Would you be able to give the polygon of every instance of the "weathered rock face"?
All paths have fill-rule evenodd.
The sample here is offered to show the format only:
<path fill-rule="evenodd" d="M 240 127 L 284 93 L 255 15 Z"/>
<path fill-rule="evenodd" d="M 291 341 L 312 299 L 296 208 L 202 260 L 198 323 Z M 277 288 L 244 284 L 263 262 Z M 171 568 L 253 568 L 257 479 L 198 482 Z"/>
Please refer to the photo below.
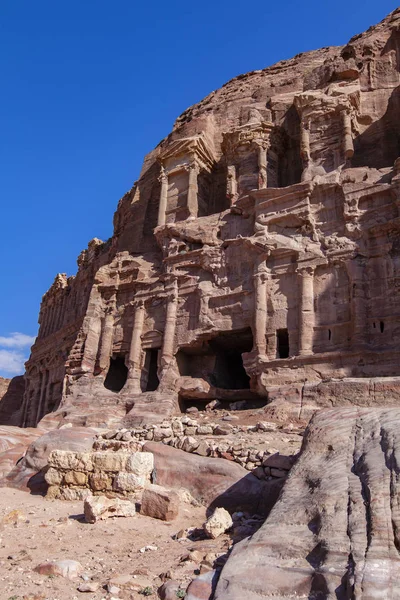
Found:
<path fill-rule="evenodd" d="M 281 496 L 264 525 L 252 536 L 237 545 L 222 572 L 215 596 L 216 600 L 234 600 L 268 598 L 370 598 L 400 598 L 400 514 L 399 509 L 400 409 L 366 409 L 348 408 L 323 411 L 314 416 L 306 432 L 302 454 L 290 474 Z"/>
<path fill-rule="evenodd" d="M 266 395 L 283 386 L 291 386 L 302 402 L 302 386 L 321 386 L 325 379 L 344 381 L 399 376 L 400 200 L 399 122 L 400 94 L 400 11 L 395 11 L 378 25 L 351 39 L 347 45 L 305 53 L 268 68 L 237 77 L 179 116 L 170 135 L 146 157 L 139 181 L 118 203 L 113 237 L 105 243 L 95 238 L 79 258 L 76 278 L 59 274 L 41 302 L 39 335 L 28 362 L 22 424 L 34 425 L 47 413 L 79 401 L 83 396 L 98 407 L 117 404 L 140 420 L 149 397 L 148 412 L 152 413 L 153 392 L 170 396 L 171 412 L 189 401 L 238 400 L 246 393 Z M 313 397 L 314 404 L 329 402 L 333 389 L 320 387 Z M 347 403 L 358 403 L 359 395 L 351 384 Z M 398 394 L 399 380 L 394 380 L 393 388 Z"/>
<path fill-rule="evenodd" d="M 7 379 L 0 377 L 0 425 L 20 425 L 22 416 L 21 412 L 25 388 L 25 378 L 22 376 L 18 376 L 11 379 Z"/>

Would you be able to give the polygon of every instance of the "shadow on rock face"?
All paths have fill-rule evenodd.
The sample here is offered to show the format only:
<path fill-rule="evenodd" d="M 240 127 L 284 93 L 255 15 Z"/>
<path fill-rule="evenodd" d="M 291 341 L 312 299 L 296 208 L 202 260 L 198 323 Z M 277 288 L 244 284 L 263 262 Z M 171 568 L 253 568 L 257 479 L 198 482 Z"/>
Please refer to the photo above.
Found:
<path fill-rule="evenodd" d="M 224 459 L 204 457 L 182 451 L 163 444 L 148 441 L 144 446 L 143 450 L 154 454 L 154 483 L 173 488 L 186 488 L 195 499 L 208 507 L 208 514 L 212 513 L 216 507 L 226 508 L 229 512 L 242 511 L 267 516 L 278 498 L 281 489 L 283 484 L 283 480 L 269 481 L 260 480 L 236 463 L 228 461 Z"/>

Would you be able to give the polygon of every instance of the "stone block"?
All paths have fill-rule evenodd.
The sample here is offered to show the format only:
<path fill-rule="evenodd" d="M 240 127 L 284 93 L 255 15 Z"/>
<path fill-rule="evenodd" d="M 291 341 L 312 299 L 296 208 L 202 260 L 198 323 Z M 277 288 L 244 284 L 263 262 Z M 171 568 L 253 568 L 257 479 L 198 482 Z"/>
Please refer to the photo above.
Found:
<path fill-rule="evenodd" d="M 154 458 L 152 453 L 146 452 L 138 452 L 140 453 L 129 454 L 128 457 L 125 470 L 130 473 L 132 473 L 140 477 L 145 477 L 149 478 L 154 468 Z"/>
<path fill-rule="evenodd" d="M 127 462 L 130 454 L 122 452 L 93 452 L 92 457 L 93 467 L 95 471 L 116 472 L 125 471 Z"/>
<path fill-rule="evenodd" d="M 137 490 L 143 489 L 148 482 L 148 478 L 144 476 L 139 476 L 133 473 L 122 472 L 118 473 L 114 479 L 112 487 L 114 491 L 121 492 L 133 492 Z"/>
<path fill-rule="evenodd" d="M 59 492 L 57 497 L 61 500 L 70 501 L 80 501 L 84 500 L 92 495 L 92 491 L 87 488 L 76 488 L 72 487 L 70 488 L 59 488 Z"/>
<path fill-rule="evenodd" d="M 94 523 L 99 520 L 103 520 L 112 517 L 127 517 L 134 516 L 136 512 L 135 504 L 127 500 L 122 500 L 119 498 L 115 498 L 111 499 L 104 496 L 92 496 L 94 497 L 87 498 L 84 503 L 84 513 L 86 521 L 90 523 Z"/>
<path fill-rule="evenodd" d="M 94 491 L 104 491 L 112 489 L 112 477 L 106 473 L 100 472 L 96 472 L 89 475 L 89 487 Z"/>
<path fill-rule="evenodd" d="M 142 496 L 141 509 L 140 511 L 143 515 L 167 521 L 173 520 L 178 516 L 179 510 L 179 497 L 177 493 L 158 485 L 151 485 L 145 489 Z"/>
<path fill-rule="evenodd" d="M 44 477 L 49 486 L 57 486 L 61 484 L 63 479 L 63 473 L 55 468 L 54 467 L 50 467 L 46 472 Z"/>
<path fill-rule="evenodd" d="M 205 532 L 208 537 L 214 539 L 232 527 L 233 523 L 231 516 L 228 511 L 220 507 L 221 508 L 216 508 L 212 515 L 207 519 L 203 526 Z"/>
<path fill-rule="evenodd" d="M 197 448 L 199 445 L 199 440 L 198 442 L 195 438 L 188 436 L 190 437 L 185 437 L 182 446 L 182 450 L 186 452 L 194 452 Z"/>
<path fill-rule="evenodd" d="M 263 461 L 263 466 L 267 466 L 271 468 L 279 469 L 290 470 L 293 464 L 294 460 L 294 456 L 287 456 L 277 453 L 269 456 Z"/>
<path fill-rule="evenodd" d="M 48 464 L 52 467 L 59 469 L 80 471 L 87 472 L 93 471 L 92 453 L 53 450 L 48 457 Z"/>
<path fill-rule="evenodd" d="M 82 472 L 76 471 L 67 471 L 65 474 L 64 478 L 65 484 L 69 485 L 80 486 L 86 486 L 87 482 L 87 474 Z"/>
<path fill-rule="evenodd" d="M 271 468 L 271 476 L 279 478 L 284 477 L 286 477 L 288 473 L 286 470 L 281 469 Z"/>

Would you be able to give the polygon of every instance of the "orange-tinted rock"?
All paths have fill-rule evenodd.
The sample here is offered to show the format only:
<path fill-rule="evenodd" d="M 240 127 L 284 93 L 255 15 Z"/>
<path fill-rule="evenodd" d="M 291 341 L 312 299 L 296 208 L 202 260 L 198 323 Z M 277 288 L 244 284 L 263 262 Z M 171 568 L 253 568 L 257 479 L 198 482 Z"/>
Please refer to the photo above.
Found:
<path fill-rule="evenodd" d="M 149 485 L 143 492 L 140 511 L 143 515 L 167 521 L 172 521 L 178 517 L 180 500 L 178 494 L 172 490 L 170 490 L 158 485 Z"/>

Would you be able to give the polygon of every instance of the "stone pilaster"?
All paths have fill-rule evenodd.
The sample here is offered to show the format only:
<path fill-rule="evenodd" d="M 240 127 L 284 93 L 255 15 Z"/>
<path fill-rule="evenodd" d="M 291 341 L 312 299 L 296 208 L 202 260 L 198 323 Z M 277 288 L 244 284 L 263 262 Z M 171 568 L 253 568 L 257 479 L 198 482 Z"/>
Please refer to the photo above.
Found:
<path fill-rule="evenodd" d="M 264 143 L 257 143 L 258 157 L 258 167 L 259 171 L 258 182 L 258 189 L 265 189 L 268 187 L 267 164 L 267 159 L 268 145 L 265 141 Z"/>
<path fill-rule="evenodd" d="M 349 110 L 342 110 L 343 135 L 343 149 L 346 161 L 354 156 L 354 146 L 353 142 L 352 131 L 351 116 Z"/>
<path fill-rule="evenodd" d="M 301 267 L 298 269 L 299 285 L 299 312 L 298 316 L 299 322 L 298 332 L 299 330 L 298 351 L 299 355 L 309 355 L 313 353 L 314 323 L 315 319 L 314 310 L 314 267 Z"/>
<path fill-rule="evenodd" d="M 161 186 L 159 206 L 158 216 L 158 220 L 157 225 L 160 226 L 165 225 L 166 221 L 166 215 L 168 195 L 168 176 L 164 168 L 161 166 L 161 173 L 159 179 Z"/>
<path fill-rule="evenodd" d="M 110 362 L 110 358 L 112 353 L 113 337 L 114 329 L 114 322 L 113 307 L 109 307 L 106 314 L 102 324 L 102 329 L 100 346 L 99 355 L 98 365 L 101 372 L 105 371 L 108 367 Z"/>
<path fill-rule="evenodd" d="M 129 353 L 128 366 L 128 384 L 132 391 L 140 392 L 141 390 L 140 384 L 141 376 L 141 359 L 142 349 L 141 338 L 145 317 L 145 307 L 143 301 L 139 301 L 134 304 L 134 318 L 132 334 Z"/>
<path fill-rule="evenodd" d="M 174 350 L 176 322 L 178 306 L 178 283 L 177 279 L 173 279 L 172 288 L 168 296 L 168 302 L 166 312 L 166 317 L 161 354 L 161 369 L 163 370 L 170 365 L 174 358 Z"/>
<path fill-rule="evenodd" d="M 88 317 L 88 329 L 85 341 L 82 363 L 82 369 L 84 372 L 93 373 L 96 361 L 101 333 L 101 318 L 97 316 L 92 317 Z"/>
<path fill-rule="evenodd" d="M 266 356 L 266 339 L 267 317 L 267 284 L 268 276 L 265 258 L 258 257 L 254 277 L 254 301 L 255 305 L 254 316 L 254 346 L 256 351 L 259 356 Z"/>
<path fill-rule="evenodd" d="M 227 170 L 227 175 L 226 194 L 230 201 L 230 205 L 234 204 L 237 198 L 238 192 L 237 180 L 236 173 L 236 167 L 233 165 L 228 165 Z"/>
<path fill-rule="evenodd" d="M 199 168 L 195 159 L 193 159 L 189 166 L 189 180 L 188 185 L 187 206 L 190 219 L 191 218 L 197 218 L 198 214 L 198 178 Z"/>

